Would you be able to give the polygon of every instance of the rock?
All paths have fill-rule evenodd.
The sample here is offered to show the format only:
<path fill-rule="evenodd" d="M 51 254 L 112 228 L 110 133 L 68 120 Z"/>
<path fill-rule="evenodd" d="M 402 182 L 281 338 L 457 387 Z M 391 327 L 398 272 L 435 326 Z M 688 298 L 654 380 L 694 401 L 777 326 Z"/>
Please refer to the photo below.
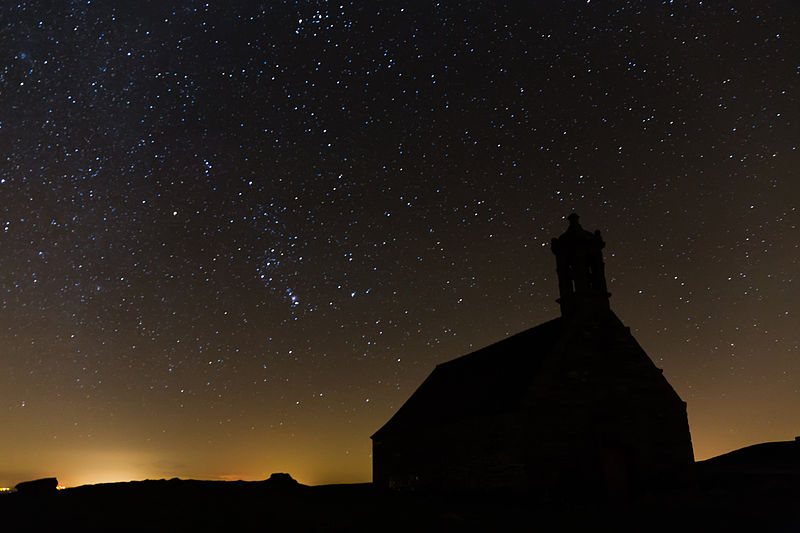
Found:
<path fill-rule="evenodd" d="M 57 478 L 52 477 L 50 478 L 45 478 L 18 483 L 15 487 L 19 494 L 23 494 L 38 495 L 54 493 L 57 489 L 58 483 Z"/>
<path fill-rule="evenodd" d="M 293 479 L 291 475 L 287 473 L 272 473 L 266 481 L 270 486 L 281 487 L 294 487 L 300 485 L 297 481 Z"/>

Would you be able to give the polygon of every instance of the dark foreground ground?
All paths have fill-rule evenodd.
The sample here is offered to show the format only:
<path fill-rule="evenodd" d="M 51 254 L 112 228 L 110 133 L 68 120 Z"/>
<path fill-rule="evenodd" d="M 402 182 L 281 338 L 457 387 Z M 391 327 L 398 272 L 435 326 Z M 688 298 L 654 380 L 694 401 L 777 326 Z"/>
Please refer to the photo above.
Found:
<path fill-rule="evenodd" d="M 312 487 L 272 480 L 257 482 L 221 482 L 182 480 L 158 480 L 85 486 L 44 494 L 0 494 L 0 531 L 122 531 L 126 532 L 221 531 L 412 531 L 717 531 L 800 532 L 800 443 L 770 443 L 787 446 L 758 449 L 742 456 L 750 448 L 697 464 L 695 487 L 668 493 L 630 495 L 627 499 L 614 502 L 571 502 L 535 504 L 524 496 L 504 497 L 500 495 L 436 497 L 380 492 L 368 484 L 316 486 Z"/>

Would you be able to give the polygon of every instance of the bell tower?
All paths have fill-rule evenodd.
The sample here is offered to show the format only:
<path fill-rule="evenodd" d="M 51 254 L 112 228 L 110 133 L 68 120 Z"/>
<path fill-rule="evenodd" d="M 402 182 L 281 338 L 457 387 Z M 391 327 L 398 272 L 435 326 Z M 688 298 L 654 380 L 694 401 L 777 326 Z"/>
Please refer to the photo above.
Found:
<path fill-rule="evenodd" d="M 551 239 L 551 248 L 556 257 L 557 271 L 559 283 L 559 297 L 557 301 L 560 305 L 562 317 L 572 319 L 582 320 L 602 317 L 610 312 L 609 300 L 610 294 L 607 290 L 602 253 L 605 244 L 598 229 L 593 233 L 583 229 L 579 223 L 579 216 L 573 213 L 568 216 L 569 227 L 560 237 Z"/>

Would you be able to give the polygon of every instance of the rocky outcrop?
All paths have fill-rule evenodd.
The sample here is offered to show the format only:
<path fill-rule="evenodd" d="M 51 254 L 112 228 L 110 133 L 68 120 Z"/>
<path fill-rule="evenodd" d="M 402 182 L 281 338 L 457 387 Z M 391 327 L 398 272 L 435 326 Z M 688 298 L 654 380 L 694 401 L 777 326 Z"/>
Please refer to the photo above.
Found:
<path fill-rule="evenodd" d="M 35 480 L 18 483 L 15 487 L 18 494 L 24 494 L 37 495 L 54 493 L 57 489 L 58 483 L 57 478 L 53 477 L 48 478 L 43 478 Z"/>

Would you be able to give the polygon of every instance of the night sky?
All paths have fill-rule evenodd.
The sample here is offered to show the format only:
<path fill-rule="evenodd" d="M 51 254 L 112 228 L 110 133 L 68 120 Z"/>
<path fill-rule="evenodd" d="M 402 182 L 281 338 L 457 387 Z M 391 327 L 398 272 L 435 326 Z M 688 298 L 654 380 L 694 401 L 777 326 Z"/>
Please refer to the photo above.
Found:
<path fill-rule="evenodd" d="M 57 476 L 64 485 L 147 478 L 260 479 L 281 470 L 308 484 L 371 481 L 371 434 L 384 424 L 436 365 L 558 316 L 555 262 L 548 243 L 567 228 L 566 216 L 576 210 L 585 229 L 603 231 L 611 306 L 686 402 L 698 460 L 756 442 L 793 439 L 800 431 L 800 5 L 794 1 L 397 2 L 393 1 L 132 2 L 66 1 L 2 2 L 0 26 L 0 487 L 43 476 Z"/>

